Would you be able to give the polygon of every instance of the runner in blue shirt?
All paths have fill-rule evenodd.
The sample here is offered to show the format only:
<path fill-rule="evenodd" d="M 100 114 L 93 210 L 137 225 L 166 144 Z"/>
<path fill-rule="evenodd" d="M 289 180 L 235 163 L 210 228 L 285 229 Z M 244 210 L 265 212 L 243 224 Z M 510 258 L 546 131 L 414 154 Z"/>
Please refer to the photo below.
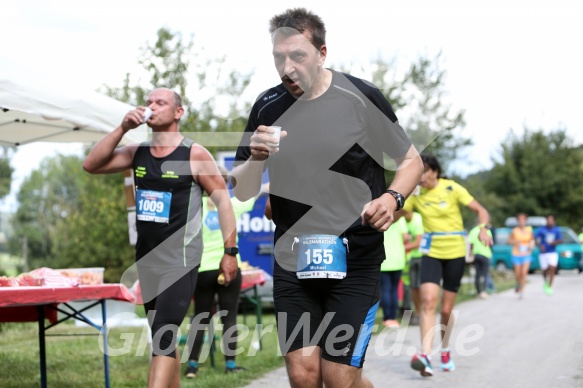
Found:
<path fill-rule="evenodd" d="M 540 228 L 536 233 L 535 238 L 540 251 L 539 258 L 540 267 L 543 272 L 544 286 L 544 291 L 549 296 L 553 294 L 552 286 L 557 265 L 558 265 L 558 254 L 556 251 L 556 245 L 562 243 L 562 236 L 560 230 L 556 225 L 554 215 L 547 215 L 547 222 L 546 226 Z"/>

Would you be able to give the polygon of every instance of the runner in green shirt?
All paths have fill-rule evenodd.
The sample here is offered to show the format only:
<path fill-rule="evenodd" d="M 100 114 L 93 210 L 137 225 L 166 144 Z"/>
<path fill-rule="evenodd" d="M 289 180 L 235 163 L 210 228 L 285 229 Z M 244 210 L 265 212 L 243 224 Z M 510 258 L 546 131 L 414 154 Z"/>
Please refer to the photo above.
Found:
<path fill-rule="evenodd" d="M 485 299 L 490 295 L 485 291 L 487 279 L 489 275 L 490 260 L 492 256 L 492 251 L 490 247 L 482 243 L 478 237 L 480 232 L 480 226 L 478 225 L 469 232 L 468 240 L 471 245 L 471 252 L 473 252 L 474 258 L 474 263 L 476 272 L 475 279 L 475 286 L 478 297 Z M 492 232 L 488 228 L 487 233 L 490 238 L 492 238 Z"/>
<path fill-rule="evenodd" d="M 215 294 L 218 295 L 218 301 L 221 311 L 221 320 L 223 324 L 223 333 L 232 333 L 223 337 L 223 347 L 226 363 L 226 373 L 241 371 L 245 369 L 236 365 L 235 358 L 237 346 L 237 331 L 230 329 L 235 326 L 242 281 L 241 269 L 238 268 L 236 278 L 226 285 L 219 277 L 219 269 L 220 261 L 225 252 L 224 242 L 222 236 L 216 207 L 210 197 L 202 199 L 202 229 L 203 251 L 194 298 L 195 306 L 195 318 L 190 330 L 189 337 L 194 336 L 186 371 L 185 378 L 195 378 L 198 372 L 198 362 L 204 339 L 204 332 L 212 317 Z M 231 201 L 236 221 L 244 214 L 253 209 L 256 198 L 242 202 L 232 196 Z M 218 167 L 225 181 L 228 185 L 228 171 L 222 167 Z M 240 256 L 237 252 L 236 256 L 239 267 L 241 262 Z"/>
<path fill-rule="evenodd" d="M 398 300 L 398 287 L 402 271 L 405 266 L 406 256 L 404 241 L 404 237 L 408 235 L 405 218 L 401 218 L 391 225 L 388 230 L 384 232 L 384 245 L 386 258 L 381 265 L 381 273 L 380 277 L 381 293 L 380 304 L 383 311 L 383 325 L 389 328 L 394 329 L 399 328 L 400 324 L 397 320 Z"/>
<path fill-rule="evenodd" d="M 412 325 L 419 325 L 421 308 L 420 279 L 420 270 L 422 253 L 418 250 L 424 231 L 423 222 L 420 214 L 415 212 L 405 214 L 408 232 L 410 236 L 410 240 L 405 243 L 405 249 L 407 253 L 407 263 L 403 272 L 402 279 L 404 287 L 403 306 L 403 315 L 405 310 L 413 310 L 409 323 Z"/>

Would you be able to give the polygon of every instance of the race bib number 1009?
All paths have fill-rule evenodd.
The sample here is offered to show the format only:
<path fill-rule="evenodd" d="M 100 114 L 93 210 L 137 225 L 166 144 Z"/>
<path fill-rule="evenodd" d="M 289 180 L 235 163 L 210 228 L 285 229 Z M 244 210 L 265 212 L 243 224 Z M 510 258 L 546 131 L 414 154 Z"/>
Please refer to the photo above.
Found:
<path fill-rule="evenodd" d="M 136 214 L 137 220 L 142 221 L 161 223 L 169 223 L 170 208 L 172 193 L 168 192 L 161 192 L 150 190 L 144 190 L 138 189 L 136 192 Z"/>

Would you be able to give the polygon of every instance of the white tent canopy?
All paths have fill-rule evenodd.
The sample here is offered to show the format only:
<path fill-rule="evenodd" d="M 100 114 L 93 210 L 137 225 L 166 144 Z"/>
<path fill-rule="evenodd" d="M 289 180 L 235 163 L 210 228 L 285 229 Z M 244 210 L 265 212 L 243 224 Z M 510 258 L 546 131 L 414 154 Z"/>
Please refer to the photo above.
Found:
<path fill-rule="evenodd" d="M 40 76 L 20 65 L 0 57 L 0 144 L 16 146 L 33 142 L 95 142 L 114 129 L 120 124 L 125 114 L 135 107 L 93 91 L 81 91 L 69 86 L 64 82 Z M 146 126 L 144 125 L 135 130 L 128 132 L 124 137 L 123 143 L 143 142 L 147 137 Z"/>

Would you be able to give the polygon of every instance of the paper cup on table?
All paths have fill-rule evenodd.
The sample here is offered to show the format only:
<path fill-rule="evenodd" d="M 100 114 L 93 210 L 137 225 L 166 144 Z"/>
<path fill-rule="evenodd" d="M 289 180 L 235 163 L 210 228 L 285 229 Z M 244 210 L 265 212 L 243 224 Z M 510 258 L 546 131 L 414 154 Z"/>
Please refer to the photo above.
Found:
<path fill-rule="evenodd" d="M 270 146 L 274 147 L 278 147 L 279 146 L 281 131 L 281 127 L 279 126 L 270 126 L 269 128 L 273 130 L 274 131 L 271 135 L 275 140 L 274 142 L 266 143 Z"/>

